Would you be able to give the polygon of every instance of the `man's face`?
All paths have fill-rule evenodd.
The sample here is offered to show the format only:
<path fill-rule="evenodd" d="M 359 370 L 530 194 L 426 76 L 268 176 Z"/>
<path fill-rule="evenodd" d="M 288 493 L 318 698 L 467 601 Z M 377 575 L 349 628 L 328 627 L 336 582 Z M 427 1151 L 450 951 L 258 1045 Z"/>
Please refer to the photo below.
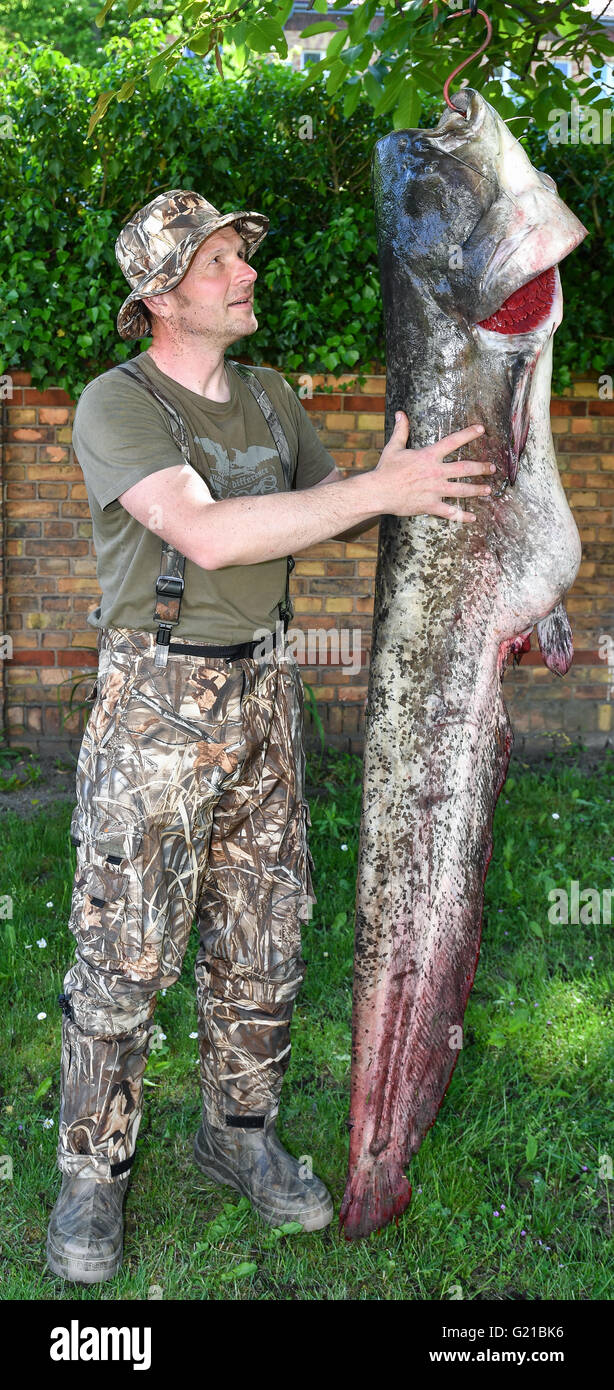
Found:
<path fill-rule="evenodd" d="M 188 270 L 178 285 L 171 291 L 144 301 L 152 307 L 155 315 L 164 304 L 163 322 L 174 340 L 207 339 L 223 349 L 241 338 L 256 331 L 258 325 L 253 308 L 254 283 L 258 275 L 246 260 L 246 243 L 233 226 L 227 226 L 213 233 L 204 241 L 195 254 Z"/>

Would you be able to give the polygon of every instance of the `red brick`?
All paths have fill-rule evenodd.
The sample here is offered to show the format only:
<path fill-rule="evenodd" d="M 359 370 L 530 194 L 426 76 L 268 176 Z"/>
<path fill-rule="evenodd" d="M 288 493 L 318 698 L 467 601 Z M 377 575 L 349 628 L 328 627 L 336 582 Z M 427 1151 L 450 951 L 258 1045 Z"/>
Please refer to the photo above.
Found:
<path fill-rule="evenodd" d="M 300 402 L 309 412 L 318 411 L 341 411 L 341 397 L 338 395 L 331 395 L 319 393 L 315 393 L 312 397 L 302 397 Z"/>
<path fill-rule="evenodd" d="M 385 414 L 385 397 L 380 395 L 350 395 L 343 397 L 344 405 L 344 410 Z"/>
<path fill-rule="evenodd" d="M 7 431 L 7 436 L 9 440 L 38 441 L 43 441 L 49 437 L 47 430 L 43 429 L 25 428 L 26 427 Z"/>
<path fill-rule="evenodd" d="M 68 486 L 66 483 L 54 482 L 44 482 L 40 481 L 38 485 L 38 496 L 42 498 L 53 497 L 60 497 L 64 498 L 68 496 Z"/>
<path fill-rule="evenodd" d="M 67 392 L 60 388 L 52 388 L 42 391 L 30 387 L 24 391 L 24 399 L 26 404 L 33 404 L 41 406 L 54 406 L 71 405 L 75 403 Z"/>
<path fill-rule="evenodd" d="M 45 651 L 40 648 L 33 650 L 13 648 L 13 659 L 18 665 L 55 666 L 54 653 L 51 651 Z"/>
<path fill-rule="evenodd" d="M 558 398 L 551 398 L 550 411 L 551 416 L 582 416 L 587 414 L 586 408 L 587 404 L 586 400 L 574 400 Z"/>
<path fill-rule="evenodd" d="M 62 666 L 81 667 L 81 666 L 89 668 L 98 665 L 98 653 L 97 648 L 92 649 L 84 648 L 72 648 L 64 650 L 57 650 L 57 665 Z"/>
<path fill-rule="evenodd" d="M 20 498 L 34 498 L 35 494 L 35 488 L 33 483 L 19 483 L 15 482 L 6 485 L 6 493 L 7 499 Z"/>
<path fill-rule="evenodd" d="M 69 422 L 69 412 L 67 408 L 55 407 L 41 407 L 39 410 L 39 420 L 40 424 L 63 425 Z"/>

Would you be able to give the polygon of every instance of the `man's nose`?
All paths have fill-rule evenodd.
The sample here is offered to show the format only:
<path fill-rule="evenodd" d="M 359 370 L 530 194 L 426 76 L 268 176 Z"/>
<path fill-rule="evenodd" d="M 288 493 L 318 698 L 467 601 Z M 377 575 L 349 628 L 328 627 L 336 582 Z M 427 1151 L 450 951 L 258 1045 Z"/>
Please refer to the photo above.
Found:
<path fill-rule="evenodd" d="M 242 261 L 236 277 L 238 282 L 243 282 L 247 279 L 252 282 L 257 279 L 257 270 L 247 262 Z"/>

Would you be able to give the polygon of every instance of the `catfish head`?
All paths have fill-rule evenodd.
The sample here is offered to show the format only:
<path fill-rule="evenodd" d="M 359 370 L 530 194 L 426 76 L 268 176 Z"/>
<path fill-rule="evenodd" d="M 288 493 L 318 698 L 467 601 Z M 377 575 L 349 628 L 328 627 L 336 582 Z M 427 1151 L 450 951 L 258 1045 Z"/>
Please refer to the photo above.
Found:
<path fill-rule="evenodd" d="M 415 386 L 411 417 L 416 416 L 416 394 L 432 398 L 432 380 L 438 380 L 440 393 L 458 412 L 448 431 L 482 418 L 491 436 L 490 449 L 497 438 L 507 479 L 513 483 L 528 433 L 532 379 L 537 358 L 562 320 L 562 294 L 557 264 L 587 236 L 587 230 L 559 197 L 554 179 L 535 168 L 496 110 L 476 91 L 468 87 L 454 94 L 455 110 L 446 108 L 436 128 L 392 132 L 377 143 L 374 154 L 373 181 L 381 280 L 387 333 L 387 360 L 398 382 L 413 376 Z"/>

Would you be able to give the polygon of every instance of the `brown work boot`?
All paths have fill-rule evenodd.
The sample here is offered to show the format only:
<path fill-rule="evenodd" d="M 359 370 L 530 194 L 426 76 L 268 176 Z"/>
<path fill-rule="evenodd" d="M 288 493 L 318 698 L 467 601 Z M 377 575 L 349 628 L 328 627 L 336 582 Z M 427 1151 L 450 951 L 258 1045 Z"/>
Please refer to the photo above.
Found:
<path fill-rule="evenodd" d="M 206 1175 L 239 1191 L 248 1198 L 262 1219 L 269 1225 L 276 1226 L 292 1221 L 300 1222 L 306 1232 L 321 1229 L 331 1222 L 333 1214 L 332 1199 L 323 1182 L 315 1176 L 302 1176 L 300 1163 L 283 1148 L 275 1131 L 273 1116 L 267 1116 L 263 1128 L 224 1127 L 215 1129 L 204 1116 L 194 1143 L 194 1157 L 198 1166 Z"/>
<path fill-rule="evenodd" d="M 47 1263 L 52 1272 L 65 1279 L 89 1284 L 101 1282 L 114 1276 L 121 1264 L 123 1251 L 123 1202 L 129 1178 L 129 1173 L 110 1182 L 98 1180 L 88 1171 L 72 1176 L 64 1173 L 61 1190 L 50 1219 L 47 1240 Z"/>

